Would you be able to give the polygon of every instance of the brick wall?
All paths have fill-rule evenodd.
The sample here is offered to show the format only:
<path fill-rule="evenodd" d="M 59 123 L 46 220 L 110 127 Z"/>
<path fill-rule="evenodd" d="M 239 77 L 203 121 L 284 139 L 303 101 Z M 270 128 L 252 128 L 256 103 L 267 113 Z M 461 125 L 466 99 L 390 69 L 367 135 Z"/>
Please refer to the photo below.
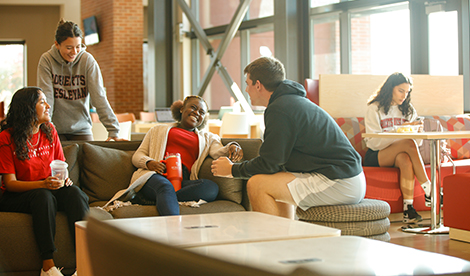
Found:
<path fill-rule="evenodd" d="M 81 0 L 81 16 L 82 20 L 91 16 L 96 16 L 98 24 L 100 38 L 100 42 L 94 45 L 88 46 L 87 51 L 93 55 L 99 64 L 102 72 L 105 87 L 106 87 L 108 99 L 115 113 L 133 112 L 137 116 L 139 116 L 139 111 L 143 111 L 143 70 L 142 57 L 143 53 L 142 49 L 143 41 L 143 5 L 142 0 Z M 83 31 L 83 22 L 81 26 Z"/>

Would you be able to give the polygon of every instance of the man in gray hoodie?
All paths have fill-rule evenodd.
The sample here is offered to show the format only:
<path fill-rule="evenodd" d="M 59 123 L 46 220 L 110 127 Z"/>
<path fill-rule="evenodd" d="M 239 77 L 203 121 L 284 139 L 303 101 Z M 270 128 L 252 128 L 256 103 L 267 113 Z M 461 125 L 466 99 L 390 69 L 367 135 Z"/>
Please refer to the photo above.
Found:
<path fill-rule="evenodd" d="M 234 163 L 223 157 L 213 161 L 212 169 L 213 175 L 248 179 L 247 188 L 252 210 L 290 218 L 294 217 L 294 205 L 305 210 L 313 206 L 359 203 L 364 197 L 366 186 L 361 164 L 361 158 L 331 116 L 318 106 L 306 98 L 306 90 L 298 83 L 285 79 L 285 70 L 281 62 L 274 58 L 262 57 L 255 60 L 245 68 L 247 90 L 253 105 L 267 106 L 264 114 L 265 126 L 264 140 L 257 158 L 239 163 Z"/>
<path fill-rule="evenodd" d="M 49 51 L 45 52 L 41 57 L 38 65 L 37 78 L 37 85 L 42 88 L 51 107 L 51 113 L 52 120 L 59 134 L 61 141 L 68 140 L 93 140 L 91 128 L 92 122 L 90 115 L 90 102 L 96 109 L 101 121 L 108 131 L 108 140 L 124 140 L 118 138 L 119 128 L 119 123 L 106 97 L 106 92 L 104 88 L 101 72 L 97 62 L 91 54 L 85 51 L 85 47 L 82 43 L 82 32 L 76 23 L 60 20 L 55 37 L 56 41 Z"/>

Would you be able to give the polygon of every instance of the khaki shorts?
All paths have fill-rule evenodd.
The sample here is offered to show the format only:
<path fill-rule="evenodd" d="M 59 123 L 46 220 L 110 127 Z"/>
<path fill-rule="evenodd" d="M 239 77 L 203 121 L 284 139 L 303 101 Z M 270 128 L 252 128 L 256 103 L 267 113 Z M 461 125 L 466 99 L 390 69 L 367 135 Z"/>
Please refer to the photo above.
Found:
<path fill-rule="evenodd" d="M 360 202 L 364 198 L 366 189 L 366 183 L 364 174 L 362 171 L 359 175 L 349 178 L 332 180 L 319 173 L 291 173 L 297 178 L 287 184 L 291 194 L 298 207 L 305 211 L 309 208 L 315 206 L 349 204 L 355 204 Z"/>

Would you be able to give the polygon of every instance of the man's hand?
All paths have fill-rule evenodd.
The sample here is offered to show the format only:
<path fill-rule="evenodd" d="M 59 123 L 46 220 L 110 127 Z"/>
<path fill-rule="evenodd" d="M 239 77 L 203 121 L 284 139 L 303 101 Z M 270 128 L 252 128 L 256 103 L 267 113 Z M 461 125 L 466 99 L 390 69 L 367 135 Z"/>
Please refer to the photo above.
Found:
<path fill-rule="evenodd" d="M 234 143 L 229 146 L 229 158 L 234 162 L 240 161 L 243 157 L 243 151 L 241 147 L 237 144 Z"/>
<path fill-rule="evenodd" d="M 211 171 L 215 177 L 216 176 L 233 178 L 231 171 L 233 163 L 226 157 L 221 157 L 216 160 L 213 161 L 211 167 Z"/>

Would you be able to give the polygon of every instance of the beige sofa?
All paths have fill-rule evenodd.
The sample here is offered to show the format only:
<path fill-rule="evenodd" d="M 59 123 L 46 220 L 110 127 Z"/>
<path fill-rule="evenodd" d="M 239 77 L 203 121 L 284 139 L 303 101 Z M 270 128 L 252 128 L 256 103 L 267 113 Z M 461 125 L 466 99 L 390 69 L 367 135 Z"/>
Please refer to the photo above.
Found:
<path fill-rule="evenodd" d="M 130 141 L 128 142 L 67 142 L 63 144 L 64 151 L 69 167 L 70 178 L 88 195 L 91 211 L 102 219 L 113 219 L 134 217 L 159 216 L 154 205 L 136 205 L 121 207 L 109 213 L 96 207 L 102 206 L 119 190 L 126 188 L 129 184 L 132 174 L 136 169 L 131 162 L 132 153 L 140 146 L 140 141 Z M 30 215 L 18 213 L 0 212 L 0 275 L 13 275 L 17 276 L 30 275 L 38 275 L 41 268 L 41 262 L 32 229 L 32 220 Z M 250 206 L 245 188 L 247 183 L 243 180 L 214 177 L 209 170 L 213 158 L 208 157 L 203 164 L 199 174 L 199 178 L 206 178 L 214 180 L 219 186 L 219 194 L 216 200 L 196 208 L 181 206 L 180 211 L 182 215 L 204 213 L 226 212 L 250 210 Z M 63 271 L 65 275 L 74 273 L 76 263 L 74 246 L 68 229 L 65 215 L 59 212 L 57 216 L 56 241 L 57 252 L 54 257 L 57 267 L 64 267 Z M 257 156 L 261 143 L 261 139 L 241 139 L 236 140 L 242 147 L 244 151 L 244 159 L 250 159 Z M 234 139 L 223 139 L 223 144 L 227 143 Z"/>

